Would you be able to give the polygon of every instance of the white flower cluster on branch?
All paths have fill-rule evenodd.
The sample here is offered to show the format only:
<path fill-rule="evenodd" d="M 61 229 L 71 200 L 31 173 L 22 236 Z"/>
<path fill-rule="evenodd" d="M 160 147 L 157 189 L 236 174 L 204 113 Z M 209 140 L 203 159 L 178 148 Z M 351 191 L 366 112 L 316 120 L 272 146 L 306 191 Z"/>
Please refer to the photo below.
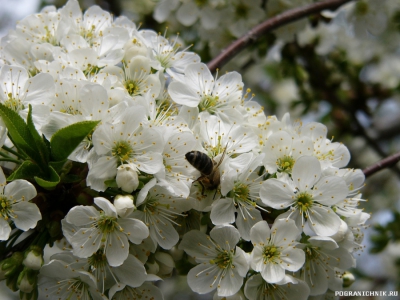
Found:
<path fill-rule="evenodd" d="M 19 22 L 16 28 L 1 40 L 0 101 L 25 119 L 31 115 L 35 128 L 50 141 L 65 127 L 83 121 L 100 121 L 94 129 L 68 157 L 72 164 L 87 166 L 82 173 L 65 176 L 72 169 L 63 169 L 60 184 L 52 190 L 35 186 L 46 201 L 27 202 L 37 195 L 32 184 L 24 180 L 15 180 L 2 189 L 0 213 L 0 238 L 7 242 L 11 229 L 47 231 L 56 213 L 63 235 L 33 245 L 58 244 L 62 249 L 38 269 L 38 280 L 25 287 L 20 281 L 18 287 L 27 297 L 53 299 L 164 299 L 154 282 L 170 275 L 175 269 L 183 275 L 186 268 L 189 287 L 195 292 L 202 294 L 216 291 L 215 297 L 242 295 L 249 299 L 272 299 L 284 293 L 288 299 L 305 299 L 341 288 L 343 272 L 356 265 L 353 254 L 361 249 L 362 235 L 360 230 L 369 216 L 358 208 L 365 175 L 359 170 L 346 169 L 351 156 L 344 145 L 329 139 L 324 124 L 292 122 L 288 113 L 280 120 L 274 116 L 266 116 L 261 106 L 251 99 L 238 72 L 213 76 L 197 54 L 179 49 L 180 45 L 150 30 L 140 30 L 125 17 L 114 18 L 100 7 L 92 6 L 83 14 L 76 0 L 70 0 L 63 8 L 47 7 Z M 5 264 L 0 263 L 0 278 L 6 278 Z M 11 148 L 13 140 L 6 139 L 4 129 L 2 141 Z M 72 178 L 83 175 L 77 185 L 71 185 Z M 181 250 L 180 256 L 171 256 L 171 250 Z M 1 176 L 1 185 L 5 186 L 5 177 Z M 58 195 L 51 200 L 45 195 Z M 41 226 L 34 227 L 42 217 Z"/>

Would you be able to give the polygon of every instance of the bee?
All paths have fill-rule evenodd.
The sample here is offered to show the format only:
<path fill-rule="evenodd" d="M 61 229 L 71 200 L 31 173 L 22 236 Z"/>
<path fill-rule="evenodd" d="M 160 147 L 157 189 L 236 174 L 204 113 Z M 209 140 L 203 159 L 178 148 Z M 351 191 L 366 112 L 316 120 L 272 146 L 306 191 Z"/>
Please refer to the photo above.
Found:
<path fill-rule="evenodd" d="M 208 155 L 202 152 L 198 151 L 191 151 L 185 154 L 186 160 L 195 168 L 201 173 L 201 176 L 195 180 L 201 184 L 202 188 L 202 195 L 205 196 L 204 193 L 205 190 L 213 190 L 218 188 L 220 184 L 220 178 L 221 174 L 220 173 L 219 168 L 224 158 L 226 151 L 226 146 L 220 160 L 217 162 L 209 157 Z"/>

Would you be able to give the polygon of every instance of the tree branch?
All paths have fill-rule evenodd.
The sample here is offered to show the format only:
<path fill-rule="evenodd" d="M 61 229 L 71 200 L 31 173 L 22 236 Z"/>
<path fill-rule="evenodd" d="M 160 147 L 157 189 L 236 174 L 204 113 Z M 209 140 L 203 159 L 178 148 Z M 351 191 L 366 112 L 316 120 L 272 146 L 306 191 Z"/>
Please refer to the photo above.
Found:
<path fill-rule="evenodd" d="M 400 152 L 383 159 L 375 164 L 364 169 L 363 172 L 364 173 L 366 177 L 368 177 L 381 170 L 386 168 L 394 166 L 396 163 L 400 161 Z"/>
<path fill-rule="evenodd" d="M 250 44 L 255 41 L 267 32 L 312 14 L 328 9 L 335 9 L 345 3 L 352 1 L 353 0 L 325 0 L 305 6 L 289 10 L 285 12 L 267 20 L 253 28 L 243 36 L 235 41 L 226 48 L 222 50 L 222 52 L 207 64 L 211 72 L 215 72 L 216 69 L 223 66 L 231 59 Z"/>

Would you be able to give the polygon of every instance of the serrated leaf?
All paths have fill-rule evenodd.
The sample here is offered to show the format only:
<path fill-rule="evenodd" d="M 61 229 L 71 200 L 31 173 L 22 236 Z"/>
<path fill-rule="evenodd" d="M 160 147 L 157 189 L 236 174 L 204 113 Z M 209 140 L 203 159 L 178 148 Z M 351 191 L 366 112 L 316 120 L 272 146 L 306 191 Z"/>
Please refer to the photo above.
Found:
<path fill-rule="evenodd" d="M 18 179 L 32 179 L 36 176 L 42 172 L 38 165 L 30 161 L 24 161 L 18 168 L 18 169 L 13 172 L 7 179 L 7 181 L 12 181 Z"/>
<path fill-rule="evenodd" d="M 45 178 L 39 177 L 40 176 L 35 176 L 34 179 L 38 185 L 39 185 L 44 188 L 48 189 L 52 189 L 60 182 L 60 178 L 56 171 L 50 166 L 49 167 L 49 172 L 50 176 Z"/>
<path fill-rule="evenodd" d="M 99 122 L 100 121 L 84 121 L 70 125 L 59 130 L 53 135 L 50 141 L 51 148 L 52 160 L 57 161 L 62 161 L 68 158 L 68 157 L 75 149 L 85 137 L 89 135 Z"/>
<path fill-rule="evenodd" d="M 28 156 L 35 162 L 40 163 L 41 161 L 38 149 L 36 146 L 35 141 L 27 125 L 23 119 L 16 112 L 11 109 L 0 103 L 0 115 L 8 130 L 8 133 L 13 143 L 16 148 L 24 153 Z"/>
<path fill-rule="evenodd" d="M 39 154 L 41 159 L 40 164 L 46 166 L 48 166 L 47 165 L 49 161 L 49 153 L 50 155 L 49 149 L 46 144 L 45 142 L 36 129 L 33 122 L 32 117 L 32 107 L 33 106 L 29 105 L 29 108 L 27 120 L 27 126 L 29 130 L 29 131 L 33 138 L 35 142 L 35 145 L 38 150 L 38 154 Z"/>

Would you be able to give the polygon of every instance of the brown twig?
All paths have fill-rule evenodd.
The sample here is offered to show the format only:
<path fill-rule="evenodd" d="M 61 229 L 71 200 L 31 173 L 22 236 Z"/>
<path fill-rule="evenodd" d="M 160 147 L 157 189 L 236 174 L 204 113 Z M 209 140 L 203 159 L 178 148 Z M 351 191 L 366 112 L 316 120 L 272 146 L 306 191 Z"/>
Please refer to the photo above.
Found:
<path fill-rule="evenodd" d="M 269 31 L 312 14 L 328 9 L 335 9 L 345 3 L 352 1 L 353 0 L 325 0 L 305 6 L 289 10 L 267 20 L 253 28 L 240 38 L 235 41 L 226 48 L 217 56 L 207 64 L 211 72 L 215 72 L 216 69 L 223 66 L 231 59 L 250 44 Z"/>
<path fill-rule="evenodd" d="M 368 177 L 383 169 L 394 166 L 396 163 L 400 161 L 400 152 L 383 159 L 375 164 L 364 169 L 363 172 L 364 173 L 366 177 Z"/>

